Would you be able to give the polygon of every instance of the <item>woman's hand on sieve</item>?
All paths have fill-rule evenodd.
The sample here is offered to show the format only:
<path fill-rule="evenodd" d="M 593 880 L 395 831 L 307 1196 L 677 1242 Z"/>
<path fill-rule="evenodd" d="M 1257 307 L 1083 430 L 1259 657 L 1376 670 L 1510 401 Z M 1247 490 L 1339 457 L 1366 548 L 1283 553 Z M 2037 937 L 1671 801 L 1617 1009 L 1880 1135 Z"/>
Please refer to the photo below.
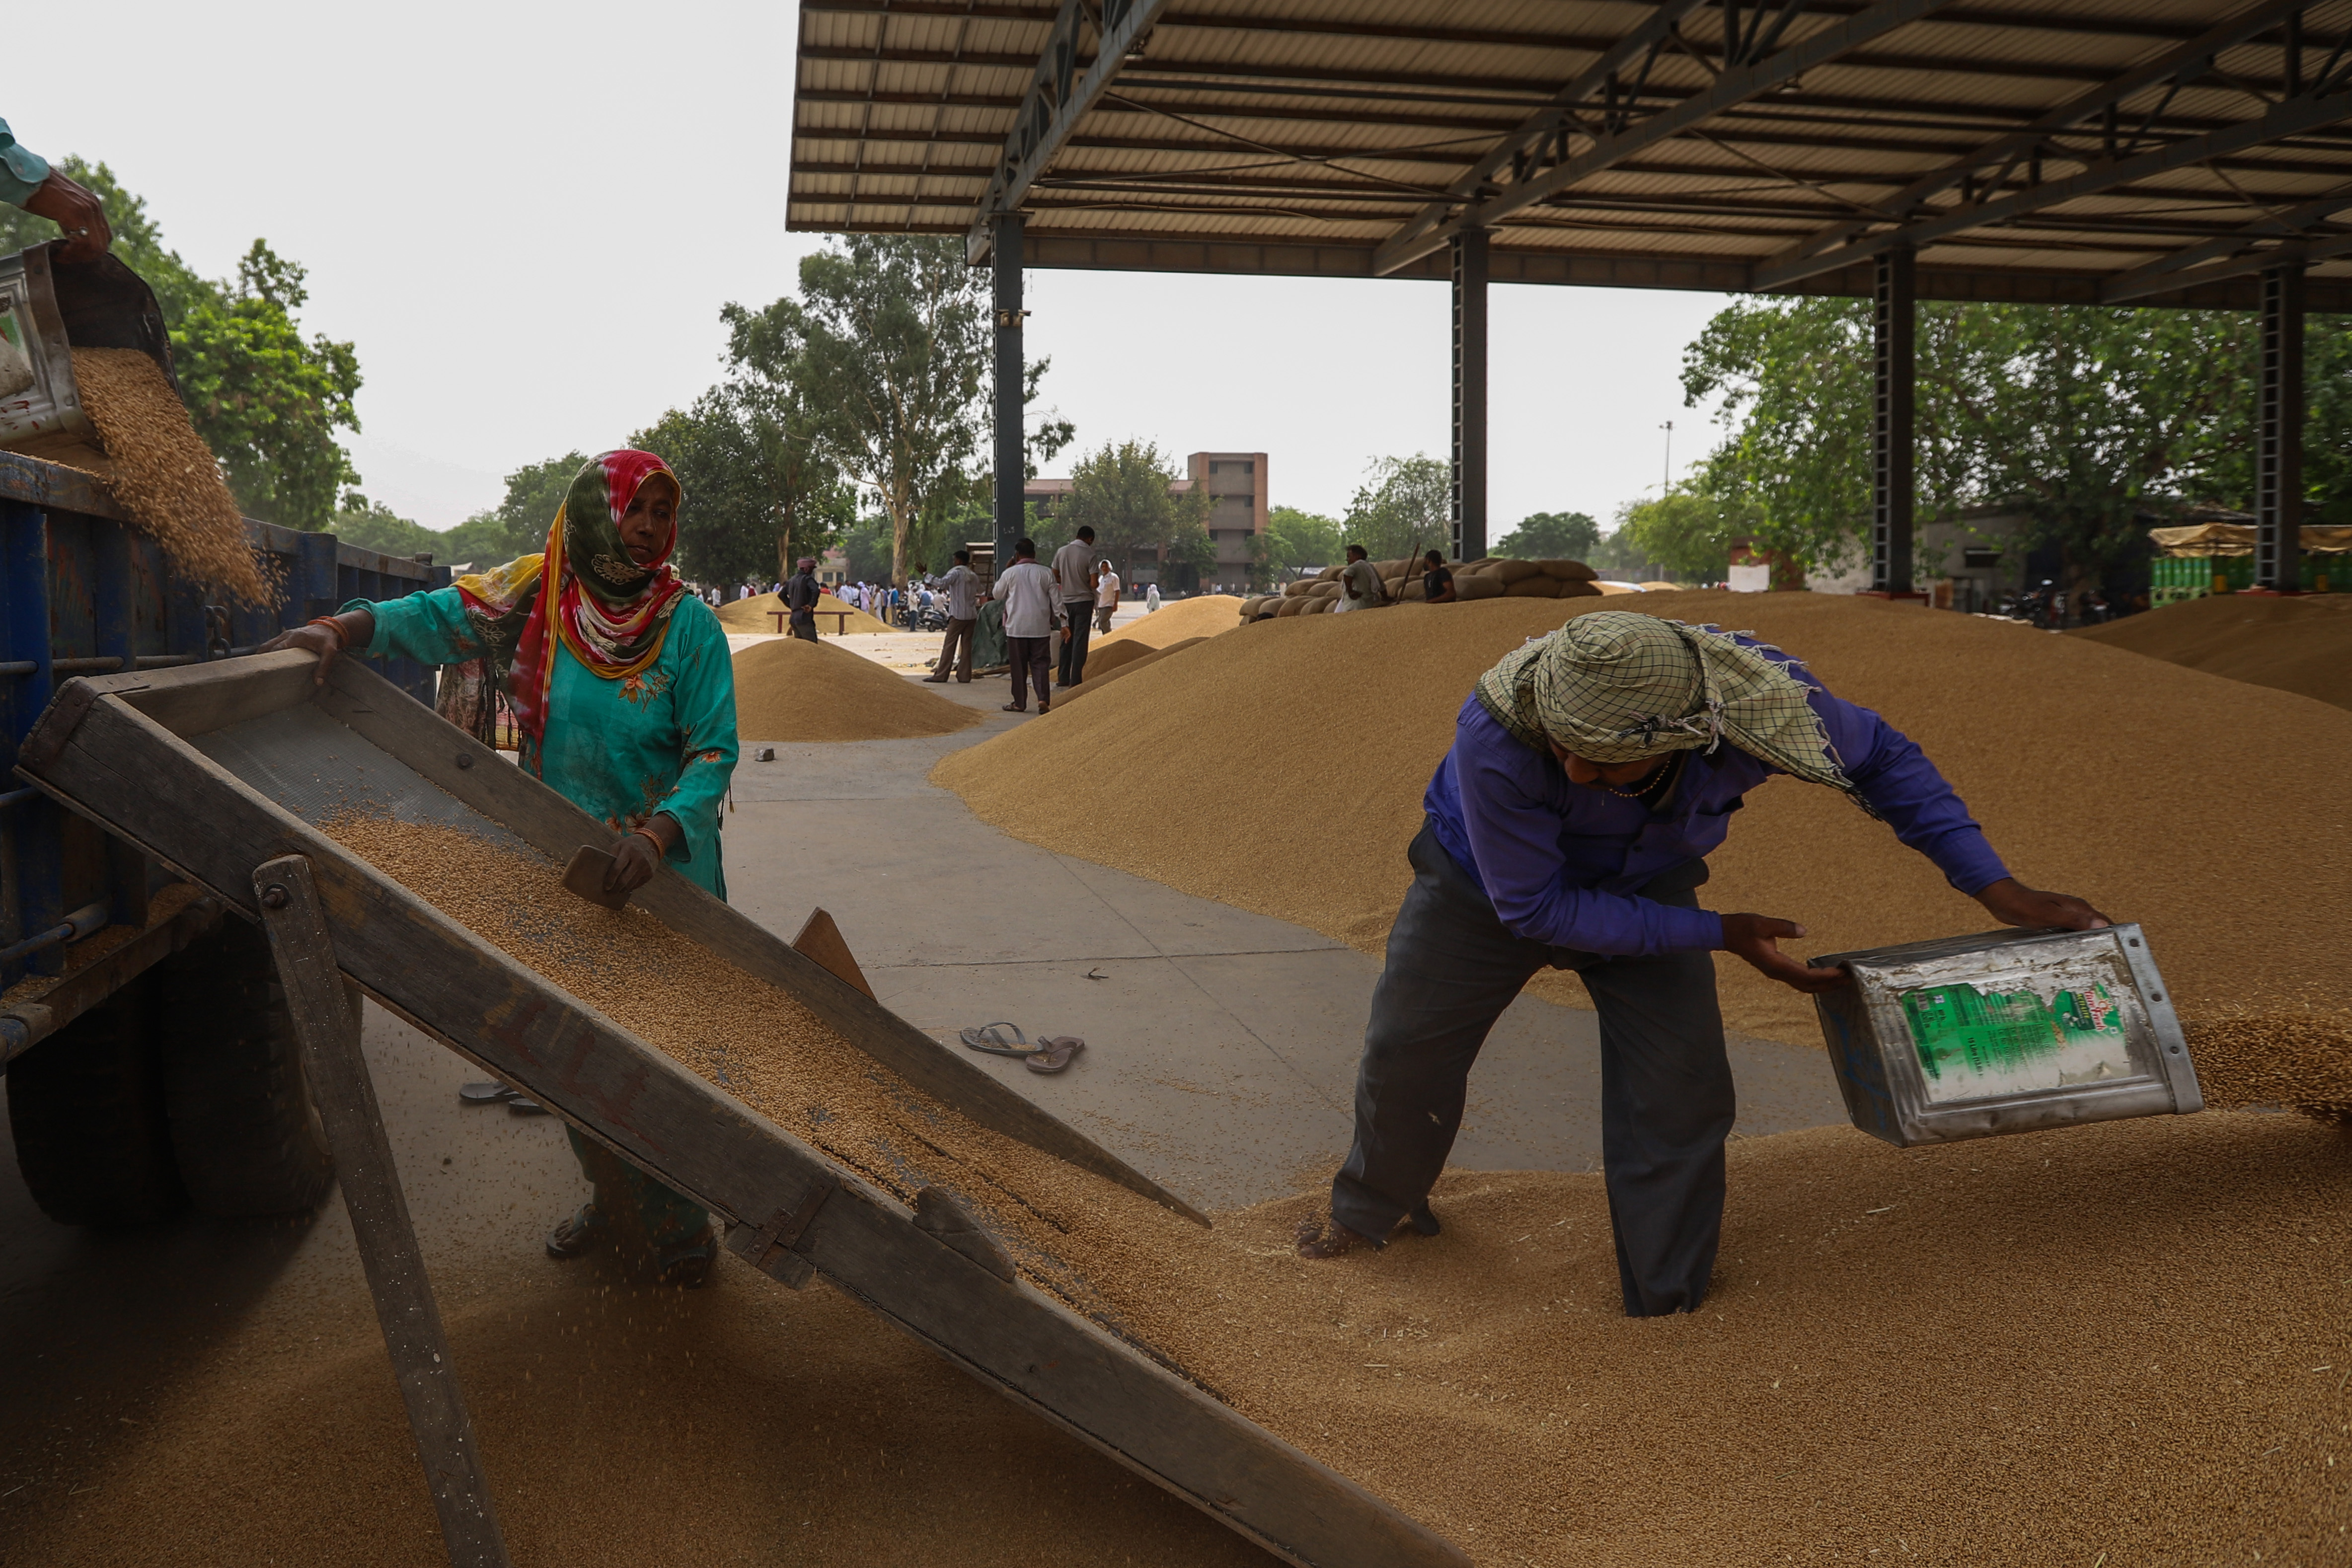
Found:
<path fill-rule="evenodd" d="M 1777 944 L 1780 939 L 1804 936 L 1806 928 L 1792 922 L 1749 914 L 1723 915 L 1724 948 L 1743 959 L 1767 977 L 1809 995 L 1827 991 L 1847 983 L 1847 973 L 1840 967 L 1809 967 L 1780 951 Z"/>
<path fill-rule="evenodd" d="M 663 857 L 682 838 L 682 830 L 667 813 L 656 813 L 644 824 L 645 831 L 626 832 L 614 850 L 614 864 L 605 875 L 604 889 L 611 895 L 633 892 L 651 880 Z M 646 833 L 658 835 L 662 846 L 657 850 Z"/>
<path fill-rule="evenodd" d="M 333 661 L 350 646 L 364 648 L 373 638 L 374 624 L 372 613 L 357 610 L 332 618 L 342 630 L 341 638 L 333 629 L 315 622 L 281 632 L 255 651 L 263 653 L 290 649 L 298 649 L 318 654 L 313 684 L 323 686 Z"/>

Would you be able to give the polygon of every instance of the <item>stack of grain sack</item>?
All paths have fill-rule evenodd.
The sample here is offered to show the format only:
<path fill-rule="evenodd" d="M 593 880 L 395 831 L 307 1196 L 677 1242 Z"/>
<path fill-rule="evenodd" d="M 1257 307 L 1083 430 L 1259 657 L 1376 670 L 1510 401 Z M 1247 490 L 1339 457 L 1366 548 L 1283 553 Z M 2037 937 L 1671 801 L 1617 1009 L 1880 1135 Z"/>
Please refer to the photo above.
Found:
<path fill-rule="evenodd" d="M 1577 560 L 1531 560 L 1488 557 L 1454 568 L 1457 597 L 1462 602 L 1494 598 L 1565 598 L 1599 595 L 1594 570 Z M 1340 566 L 1326 567 L 1318 576 L 1287 584 L 1276 594 L 1255 595 L 1244 600 L 1239 613 L 1244 625 L 1258 620 L 1331 612 L 1340 593 Z M 1423 601 L 1424 564 L 1417 559 L 1375 561 L 1389 603 Z"/>

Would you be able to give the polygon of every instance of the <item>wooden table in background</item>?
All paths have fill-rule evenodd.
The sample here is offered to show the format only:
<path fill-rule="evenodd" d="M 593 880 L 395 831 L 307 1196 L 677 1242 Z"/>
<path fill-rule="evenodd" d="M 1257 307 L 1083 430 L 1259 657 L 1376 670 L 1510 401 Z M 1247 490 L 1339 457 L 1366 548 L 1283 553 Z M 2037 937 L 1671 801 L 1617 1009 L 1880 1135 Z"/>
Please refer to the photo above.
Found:
<path fill-rule="evenodd" d="M 835 610 L 815 609 L 811 613 L 817 616 L 831 615 L 836 619 L 835 635 L 845 634 L 846 618 L 852 612 L 848 610 Z M 782 610 L 768 612 L 775 621 L 779 635 L 787 630 L 785 623 L 789 612 Z"/>

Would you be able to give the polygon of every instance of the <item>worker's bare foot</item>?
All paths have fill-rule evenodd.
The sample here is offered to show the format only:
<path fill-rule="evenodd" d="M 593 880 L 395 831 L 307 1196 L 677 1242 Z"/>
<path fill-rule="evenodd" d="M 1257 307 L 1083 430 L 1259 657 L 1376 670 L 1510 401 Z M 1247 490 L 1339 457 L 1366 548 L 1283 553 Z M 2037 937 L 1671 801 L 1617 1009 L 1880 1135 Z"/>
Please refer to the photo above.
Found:
<path fill-rule="evenodd" d="M 1297 1254 L 1303 1259 L 1320 1260 L 1334 1258 L 1360 1249 L 1378 1249 L 1381 1243 L 1349 1228 L 1331 1219 L 1309 1218 L 1299 1223 L 1294 1229 Z"/>

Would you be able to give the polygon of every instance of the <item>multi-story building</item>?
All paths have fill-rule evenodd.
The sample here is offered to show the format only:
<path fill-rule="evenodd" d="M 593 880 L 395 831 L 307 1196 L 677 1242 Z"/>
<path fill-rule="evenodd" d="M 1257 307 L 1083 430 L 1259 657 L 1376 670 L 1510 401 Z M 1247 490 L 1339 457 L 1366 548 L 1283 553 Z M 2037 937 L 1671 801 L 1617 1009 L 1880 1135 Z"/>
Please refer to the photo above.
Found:
<path fill-rule="evenodd" d="M 1159 580 L 1164 591 L 1237 591 L 1248 587 L 1256 538 L 1266 530 L 1269 509 L 1267 496 L 1267 454 L 1261 452 L 1196 452 L 1186 458 L 1186 476 L 1171 482 L 1170 492 L 1181 496 L 1204 489 L 1212 498 L 1204 525 L 1216 557 L 1214 567 L 1199 570 L 1187 567 L 1170 568 L 1157 560 L 1136 560 L 1129 573 L 1134 586 Z M 1024 485 L 1024 497 L 1041 519 L 1049 519 L 1073 489 L 1067 477 L 1037 477 Z"/>

